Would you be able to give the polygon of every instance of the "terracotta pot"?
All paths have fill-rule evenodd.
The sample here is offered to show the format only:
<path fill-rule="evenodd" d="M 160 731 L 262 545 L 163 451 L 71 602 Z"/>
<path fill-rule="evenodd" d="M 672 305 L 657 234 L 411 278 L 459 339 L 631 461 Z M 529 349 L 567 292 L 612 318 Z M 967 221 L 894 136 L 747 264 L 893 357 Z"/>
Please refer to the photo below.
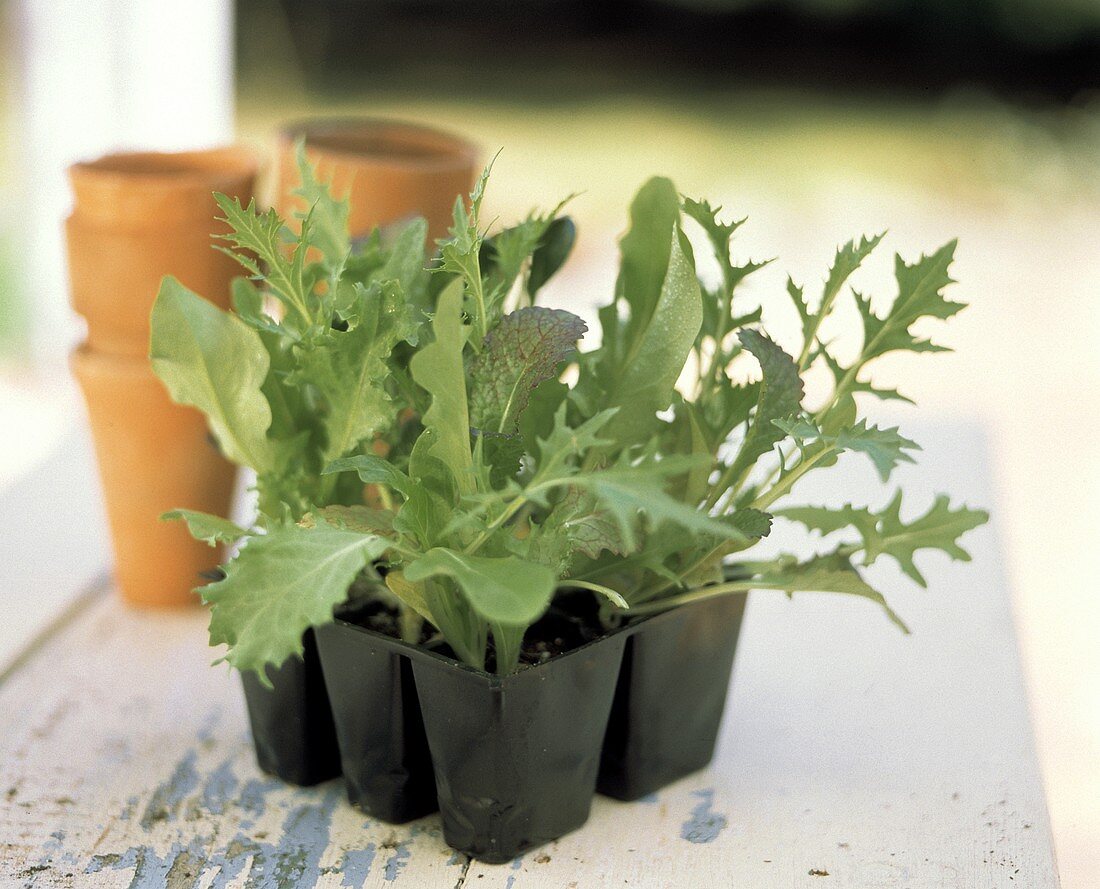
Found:
<path fill-rule="evenodd" d="M 219 211 L 211 194 L 217 190 L 246 201 L 252 197 L 258 163 L 247 149 L 233 147 L 194 152 L 113 154 L 69 168 L 75 201 L 73 212 L 66 223 L 73 307 L 88 321 L 88 344 L 97 352 L 140 357 L 148 353 L 150 311 L 162 277 L 170 273 L 213 303 L 228 306 L 230 279 L 243 272 L 235 261 L 212 247 L 211 233 L 219 229 L 214 220 Z"/>
<path fill-rule="evenodd" d="M 126 601 L 147 606 L 173 606 L 199 602 L 191 591 L 205 582 L 202 573 L 214 569 L 219 561 L 219 551 L 192 539 L 183 523 L 158 521 L 162 513 L 179 506 L 225 516 L 229 508 L 236 469 L 218 453 L 207 430 L 205 418 L 197 411 L 173 403 L 145 357 L 135 358 L 99 354 L 84 346 L 72 354 L 71 367 L 83 390 L 87 404 L 113 540 L 116 581 Z"/>
<path fill-rule="evenodd" d="M 330 181 L 336 196 L 350 196 L 349 226 L 353 236 L 365 235 L 372 230 L 419 214 L 428 220 L 430 239 L 446 236 L 456 195 L 469 193 L 477 174 L 479 153 L 474 145 L 458 136 L 430 128 L 401 122 L 376 119 L 307 120 L 284 128 L 280 136 L 277 207 L 284 218 L 307 209 L 303 200 L 292 193 L 300 186 L 295 153 L 296 140 L 304 136 L 308 160 L 315 164 L 321 181 Z"/>

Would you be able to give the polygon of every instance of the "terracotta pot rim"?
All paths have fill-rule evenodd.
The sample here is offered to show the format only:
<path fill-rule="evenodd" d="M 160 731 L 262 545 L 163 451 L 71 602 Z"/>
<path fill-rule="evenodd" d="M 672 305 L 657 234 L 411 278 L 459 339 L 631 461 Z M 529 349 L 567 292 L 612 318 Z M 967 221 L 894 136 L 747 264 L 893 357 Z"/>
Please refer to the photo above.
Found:
<path fill-rule="evenodd" d="M 87 377 L 107 377 L 124 378 L 134 381 L 160 380 L 154 374 L 150 358 L 146 353 L 141 355 L 108 353 L 96 349 L 86 342 L 76 347 L 69 355 L 70 367 L 75 375 Z"/>
<path fill-rule="evenodd" d="M 85 185 L 117 184 L 154 189 L 170 189 L 213 186 L 225 181 L 234 181 L 256 175 L 259 165 L 259 158 L 253 150 L 243 145 L 229 145 L 209 149 L 175 152 L 140 151 L 110 153 L 94 159 L 75 163 L 69 169 L 70 178 L 77 189 Z"/>
<path fill-rule="evenodd" d="M 73 164 L 68 171 L 75 199 L 74 215 L 112 226 L 161 226 L 170 220 L 213 219 L 216 209 L 212 197 L 214 192 L 245 196 L 251 194 L 253 181 L 259 171 L 259 156 L 245 145 L 230 145 L 211 149 L 179 152 L 118 152 Z"/>
<path fill-rule="evenodd" d="M 459 169 L 477 162 L 480 152 L 476 144 L 462 136 L 440 129 L 400 119 L 348 116 L 350 117 L 308 118 L 288 123 L 279 130 L 279 138 L 285 144 L 291 144 L 301 137 L 305 137 L 307 149 L 360 166 L 374 166 L 417 171 L 447 171 Z"/>

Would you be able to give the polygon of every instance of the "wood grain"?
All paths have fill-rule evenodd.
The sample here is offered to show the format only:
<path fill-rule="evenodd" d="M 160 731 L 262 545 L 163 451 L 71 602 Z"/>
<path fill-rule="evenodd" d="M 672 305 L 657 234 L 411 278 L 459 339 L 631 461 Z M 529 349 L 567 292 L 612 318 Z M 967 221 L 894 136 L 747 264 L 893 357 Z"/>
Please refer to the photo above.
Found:
<path fill-rule="evenodd" d="M 0 886 L 62 887 L 431 887 L 493 889 L 746 886 L 751 887 L 1056 887 L 1057 878 L 995 535 L 987 528 L 968 539 L 975 561 L 970 566 L 933 558 L 923 562 L 932 590 L 914 590 L 886 565 L 873 570 L 915 632 L 899 636 L 872 605 L 830 596 L 752 596 L 719 753 L 712 767 L 634 805 L 598 798 L 585 828 L 505 866 L 485 866 L 454 853 L 443 844 L 436 815 L 399 828 L 375 822 L 348 807 L 338 781 L 307 791 L 285 787 L 259 773 L 254 764 L 237 680 L 223 667 L 210 669 L 203 614 L 127 612 L 111 595 L 97 597 L 23 659 L 0 688 Z M 941 430 L 926 445 L 923 482 L 909 475 L 917 502 L 934 487 L 947 487 L 974 503 L 990 504 L 980 438 L 966 428 Z M 875 489 L 860 463 L 841 466 L 845 499 L 867 500 Z"/>

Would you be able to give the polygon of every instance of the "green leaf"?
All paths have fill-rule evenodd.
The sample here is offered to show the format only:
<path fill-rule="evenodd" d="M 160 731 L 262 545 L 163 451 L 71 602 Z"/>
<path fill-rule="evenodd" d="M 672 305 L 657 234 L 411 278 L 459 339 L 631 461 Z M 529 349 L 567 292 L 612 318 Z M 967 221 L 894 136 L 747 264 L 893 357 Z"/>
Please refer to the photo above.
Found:
<path fill-rule="evenodd" d="M 539 307 L 528 307 L 506 315 L 486 337 L 482 350 L 472 361 L 469 368 L 469 400 L 470 422 L 474 428 L 488 432 L 509 433 L 517 431 L 519 419 L 525 410 L 532 391 L 541 383 L 558 375 L 560 366 L 574 351 L 577 342 L 588 328 L 578 316 L 566 311 Z"/>
<path fill-rule="evenodd" d="M 726 308 L 729 308 L 729 299 L 734 289 L 745 277 L 769 264 L 771 260 L 760 262 L 750 261 L 743 265 L 737 265 L 731 259 L 730 242 L 733 235 L 748 220 L 744 218 L 723 223 L 719 217 L 722 207 L 712 207 L 708 201 L 685 198 L 683 204 L 683 212 L 698 223 L 706 234 L 718 261 L 726 294 Z M 733 330 L 741 325 L 731 324 L 726 330 Z"/>
<path fill-rule="evenodd" d="M 395 281 L 354 286 L 357 299 L 356 324 L 345 331 L 330 327 L 300 350 L 299 365 L 295 380 L 316 387 L 326 403 L 325 423 L 327 442 L 322 456 L 325 461 L 331 461 L 357 448 L 358 444 L 393 424 L 397 410 L 386 389 L 389 368 L 386 361 L 396 344 L 410 335 L 412 328 L 402 290 Z"/>
<path fill-rule="evenodd" d="M 385 509 L 378 509 L 359 504 L 347 505 L 334 504 L 317 509 L 316 514 L 328 525 L 333 527 L 365 534 L 375 534 L 384 536 L 392 534 L 394 513 Z M 299 524 L 310 528 L 317 522 L 311 515 L 304 518 Z"/>
<path fill-rule="evenodd" d="M 965 308 L 965 304 L 947 300 L 942 292 L 952 281 L 949 272 L 957 242 L 951 241 L 933 254 L 921 257 L 914 265 L 907 265 L 900 256 L 896 257 L 895 270 L 898 286 L 898 294 L 886 316 L 880 318 L 872 311 L 870 299 L 857 294 L 857 304 L 864 324 L 865 342 L 860 361 L 864 363 L 891 351 L 904 350 L 920 352 L 942 351 L 946 348 L 913 335 L 909 328 L 922 317 L 948 319 Z"/>
<path fill-rule="evenodd" d="M 789 557 L 782 557 L 755 576 L 749 583 L 753 588 L 779 590 L 791 595 L 797 592 L 827 592 L 848 594 L 868 599 L 879 605 L 894 624 L 905 633 L 909 632 L 904 622 L 890 607 L 882 594 L 869 585 L 845 557 L 836 553 L 812 558 L 801 563 Z"/>
<path fill-rule="evenodd" d="M 802 322 L 804 346 L 798 362 L 800 369 L 805 370 L 815 357 L 814 345 L 819 339 L 821 324 L 831 314 L 837 298 L 844 284 L 883 239 L 884 233 L 870 237 L 864 236 L 859 241 L 853 240 L 839 248 L 825 284 L 820 302 L 816 311 L 811 311 L 803 295 L 802 289 L 797 287 L 792 280 L 788 279 L 788 291 L 799 313 Z"/>
<path fill-rule="evenodd" d="M 267 313 L 262 292 L 247 278 L 237 276 L 231 283 L 231 299 L 234 312 L 250 326 L 260 331 L 279 336 L 291 335 L 291 331 L 282 327 Z"/>
<path fill-rule="evenodd" d="M 538 439 L 538 450 L 539 454 L 538 467 L 539 477 L 554 473 L 571 457 L 580 457 L 592 448 L 601 447 L 609 442 L 602 432 L 617 412 L 616 408 L 607 409 L 586 420 L 574 428 L 567 421 L 567 402 L 562 402 L 558 406 L 550 432 L 546 437 Z"/>
<path fill-rule="evenodd" d="M 866 541 L 877 536 L 878 517 L 865 507 L 856 507 L 850 504 L 837 508 L 808 506 L 790 507 L 773 511 L 774 515 L 803 524 L 809 530 L 816 530 L 825 536 L 849 527 L 855 528 Z"/>
<path fill-rule="evenodd" d="M 541 524 L 534 526 L 531 531 L 528 554 L 531 559 L 549 567 L 559 576 L 566 574 L 577 552 L 591 559 L 597 559 L 603 551 L 621 555 L 626 551 L 621 534 L 615 522 L 592 494 L 576 488 L 567 488 L 564 495 L 552 508 Z"/>
<path fill-rule="evenodd" d="M 474 610 L 485 620 L 509 626 L 526 626 L 533 622 L 546 610 L 554 589 L 555 576 L 547 567 L 512 556 L 497 558 L 469 555 L 437 546 L 412 562 L 404 569 L 407 580 L 418 582 L 442 575 L 452 578 L 459 586 Z"/>
<path fill-rule="evenodd" d="M 261 211 L 253 200 L 244 208 L 238 198 L 231 198 L 223 194 L 215 194 L 215 199 L 224 215 L 221 220 L 229 224 L 231 231 L 227 234 L 217 236 L 237 249 L 228 252 L 247 270 L 257 278 L 262 278 L 277 298 L 296 313 L 304 329 L 310 327 L 313 320 L 309 304 L 310 294 L 305 275 L 306 255 L 312 234 L 312 214 L 307 214 L 302 220 L 301 231 L 290 259 L 282 248 L 285 238 L 293 239 L 282 220 L 274 210 Z M 254 258 L 253 253 L 267 267 L 262 271 Z"/>
<path fill-rule="evenodd" d="M 915 463 L 914 458 L 906 451 L 921 450 L 918 444 L 900 435 L 897 427 L 883 428 L 868 425 L 865 419 L 851 426 L 841 426 L 832 432 L 824 430 L 808 417 L 800 416 L 792 419 L 773 421 L 773 425 L 791 437 L 804 449 L 812 443 L 836 453 L 830 459 L 818 461 L 818 465 L 823 467 L 835 463 L 835 455 L 847 451 L 864 453 L 870 458 L 883 481 L 887 481 L 893 470 L 900 462 Z"/>
<path fill-rule="evenodd" d="M 841 430 L 835 439 L 835 445 L 838 451 L 853 451 L 866 454 L 874 464 L 880 476 L 884 482 L 888 480 L 894 468 L 901 462 L 914 463 L 914 459 L 906 450 L 920 450 L 920 445 L 901 436 L 896 427 L 888 428 L 867 425 L 866 420 L 861 420 L 855 426 Z"/>
<path fill-rule="evenodd" d="M 361 454 L 338 459 L 328 464 L 322 471 L 323 475 L 353 471 L 357 472 L 361 481 L 365 484 L 384 484 L 407 496 L 414 485 L 407 474 L 399 470 L 383 457 L 372 454 Z"/>
<path fill-rule="evenodd" d="M 644 515 L 649 531 L 656 532 L 667 522 L 685 529 L 721 539 L 744 540 L 744 535 L 735 527 L 712 517 L 702 510 L 669 496 L 664 489 L 665 479 L 689 469 L 694 461 L 677 457 L 668 457 L 662 460 L 639 465 L 615 466 L 569 476 L 568 483 L 591 493 L 614 521 L 627 550 L 635 550 L 639 544 L 635 528 L 640 517 Z"/>
<path fill-rule="evenodd" d="M 532 254 L 527 285 L 528 294 L 533 300 L 537 293 L 564 264 L 572 250 L 576 237 L 576 228 L 571 217 L 558 217 L 546 228 L 536 248 Z"/>
<path fill-rule="evenodd" d="M 309 529 L 290 524 L 253 538 L 226 567 L 226 579 L 201 588 L 202 599 L 211 606 L 210 645 L 228 645 L 225 660 L 239 669 L 261 671 L 265 665 L 279 665 L 288 657 L 302 653 L 302 634 L 307 628 L 331 622 L 334 607 L 343 602 L 356 575 L 384 553 L 390 544 L 385 538 L 322 526 Z"/>
<path fill-rule="evenodd" d="M 673 401 L 676 382 L 693 347 L 702 322 L 702 302 L 693 262 L 682 249 L 679 231 L 673 226 L 671 233 L 669 261 L 657 298 L 647 318 L 633 315 L 626 329 L 626 352 L 606 390 L 603 406 L 620 408 L 606 429 L 608 439 L 623 444 L 645 441 L 659 424 L 657 413 L 668 408 Z M 626 237 L 624 239 L 624 286 L 637 286 L 644 291 L 643 283 L 633 284 L 640 271 L 627 271 Z"/>
<path fill-rule="evenodd" d="M 463 355 L 466 333 L 461 317 L 462 283 L 456 282 L 442 292 L 432 324 L 433 341 L 419 350 L 411 360 L 410 368 L 414 380 L 432 395 L 432 404 L 422 419 L 426 434 L 430 435 L 430 446 L 426 452 L 440 460 L 449 468 L 462 494 L 472 493 L 474 489 L 468 408 Z"/>
<path fill-rule="evenodd" d="M 224 454 L 233 462 L 249 466 L 261 474 L 273 465 L 272 449 L 266 435 L 272 421 L 271 409 L 261 390 L 269 369 L 269 356 L 258 333 L 236 317 L 222 311 L 186 288 L 170 275 L 163 280 L 152 311 L 150 356 L 154 370 L 176 402 L 196 407 L 204 413 Z"/>
<path fill-rule="evenodd" d="M 492 314 L 487 298 L 481 269 L 480 258 L 484 235 L 480 228 L 480 210 L 495 157 L 484 169 L 470 196 L 469 205 L 458 195 L 453 208 L 453 223 L 449 231 L 450 237 L 439 242 L 440 250 L 440 260 L 439 271 L 459 276 L 462 283 L 463 300 L 461 305 L 470 319 L 476 332 L 475 346 L 480 346 L 480 341 L 491 326 Z"/>
<path fill-rule="evenodd" d="M 425 309 L 429 275 L 425 250 L 428 229 L 426 220 L 419 217 L 412 220 L 402 228 L 390 248 L 384 264 L 378 274 L 381 281 L 393 280 L 398 282 L 405 297 L 410 304 Z"/>
<path fill-rule="evenodd" d="M 563 201 L 549 214 L 532 211 L 522 222 L 501 231 L 484 242 L 481 251 L 481 267 L 490 284 L 490 303 L 495 305 L 502 301 L 523 272 L 525 263 L 530 259 L 531 270 L 528 282 L 528 293 L 533 294 L 565 260 L 572 246 L 573 227 L 570 220 L 555 218 L 571 197 Z M 534 290 L 530 289 L 530 280 L 537 274 L 538 278 Z"/>
<path fill-rule="evenodd" d="M 988 513 L 963 506 L 952 511 L 948 495 L 938 495 L 928 511 L 908 524 L 901 520 L 902 494 L 899 490 L 882 513 L 874 514 L 868 508 L 849 505 L 836 509 L 821 507 L 800 507 L 781 510 L 777 514 L 827 535 L 851 526 L 860 534 L 864 553 L 864 564 L 870 565 L 882 554 L 894 558 L 909 577 L 922 586 L 927 585 L 924 577 L 915 566 L 913 554 L 922 549 L 940 550 L 956 561 L 970 561 L 970 556 L 957 542 L 962 535 L 988 521 Z"/>
<path fill-rule="evenodd" d="M 730 477 L 736 480 L 784 437 L 782 428 L 775 422 L 785 420 L 797 414 L 800 409 L 804 391 L 796 362 L 766 335 L 753 329 L 744 329 L 738 335 L 745 348 L 757 358 L 762 371 L 762 383 L 759 389 L 753 421 L 734 461 Z"/>
<path fill-rule="evenodd" d="M 913 556 L 918 549 L 936 549 L 946 553 L 952 560 L 970 561 L 970 555 L 956 542 L 962 534 L 987 522 L 989 517 L 987 512 L 962 506 L 952 512 L 948 495 L 938 495 L 928 512 L 907 524 L 900 519 L 901 494 L 900 490 L 880 516 L 879 538 L 869 545 L 865 554 L 866 563 L 871 565 L 879 555 L 884 554 L 896 559 L 906 574 L 923 587 L 927 582 L 914 565 Z"/>
<path fill-rule="evenodd" d="M 330 266 L 340 265 L 351 250 L 348 231 L 349 205 L 348 200 L 336 200 L 332 194 L 330 184 L 320 182 L 306 156 L 305 141 L 302 137 L 295 145 L 296 162 L 300 177 L 300 185 L 293 193 L 303 198 L 309 211 L 298 215 L 299 220 L 311 216 L 312 224 L 311 243 L 320 250 Z"/>
<path fill-rule="evenodd" d="M 176 509 L 163 514 L 160 518 L 165 521 L 183 520 L 186 524 L 189 532 L 195 539 L 204 542 L 213 547 L 219 544 L 231 544 L 248 535 L 249 532 L 227 519 L 202 512 L 184 509 Z"/>

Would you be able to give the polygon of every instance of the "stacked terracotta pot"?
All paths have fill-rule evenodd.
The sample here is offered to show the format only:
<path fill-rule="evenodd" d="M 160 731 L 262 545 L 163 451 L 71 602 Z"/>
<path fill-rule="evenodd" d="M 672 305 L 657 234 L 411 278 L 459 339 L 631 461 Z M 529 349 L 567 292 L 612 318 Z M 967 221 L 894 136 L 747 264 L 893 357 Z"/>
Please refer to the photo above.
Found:
<path fill-rule="evenodd" d="M 191 539 L 183 523 L 158 521 L 162 512 L 179 507 L 225 515 L 230 507 L 236 471 L 217 451 L 200 412 L 172 403 L 148 361 L 150 311 L 162 277 L 169 273 L 216 304 L 228 305 L 231 280 L 239 268 L 231 258 L 211 248 L 217 207 L 212 195 L 216 190 L 249 201 L 253 192 L 258 162 L 244 149 L 227 148 L 200 152 L 114 154 L 70 168 L 75 207 L 66 224 L 72 303 L 87 322 L 87 340 L 72 354 L 72 368 L 84 392 L 93 433 L 114 548 L 116 582 L 125 599 L 136 605 L 179 606 L 196 600 L 191 592 L 219 562 L 218 552 Z"/>
<path fill-rule="evenodd" d="M 252 197 L 257 169 L 256 157 L 243 149 L 227 148 L 201 152 L 113 154 L 70 168 L 75 208 L 67 224 L 72 303 L 88 324 L 88 339 L 72 355 L 72 368 L 86 397 L 113 540 L 116 580 L 125 600 L 138 605 L 181 605 L 198 600 L 191 592 L 219 562 L 219 552 L 191 539 L 182 523 L 157 520 L 167 510 L 183 508 L 228 515 L 236 471 L 218 452 L 200 413 L 172 403 L 148 363 L 149 315 L 162 277 L 169 274 L 216 305 L 228 307 L 231 279 L 241 271 L 232 259 L 212 248 L 211 234 L 217 231 L 215 191 L 248 201 Z M 470 191 L 477 171 L 477 149 L 461 138 L 425 127 L 385 120 L 355 119 L 302 122 L 285 128 L 280 135 L 275 206 L 290 221 L 306 207 L 298 195 L 297 144 L 301 139 L 320 179 L 331 183 L 334 193 L 349 200 L 351 233 L 356 237 L 420 214 L 428 220 L 431 240 L 446 235 L 455 196 Z"/>

